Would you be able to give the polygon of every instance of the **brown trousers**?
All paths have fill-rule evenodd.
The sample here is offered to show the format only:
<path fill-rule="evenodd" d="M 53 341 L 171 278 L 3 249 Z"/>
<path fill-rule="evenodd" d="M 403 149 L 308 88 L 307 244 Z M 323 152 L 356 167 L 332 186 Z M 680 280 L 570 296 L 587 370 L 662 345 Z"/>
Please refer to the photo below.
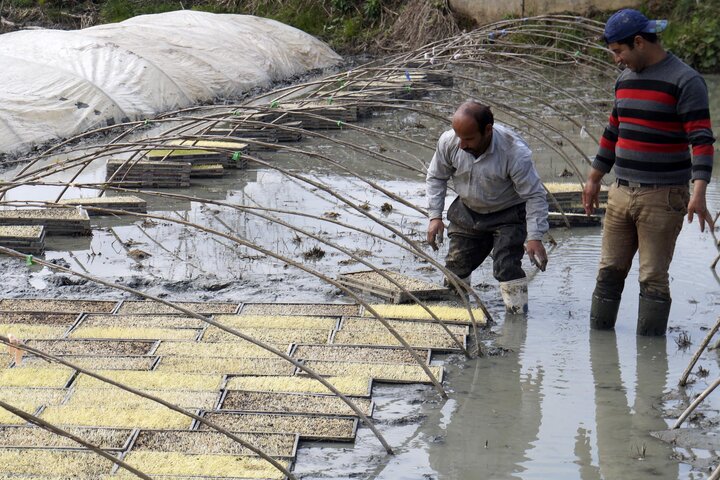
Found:
<path fill-rule="evenodd" d="M 641 295 L 661 301 L 670 300 L 669 277 L 668 271 L 674 252 L 677 237 L 681 230 L 689 199 L 689 190 L 687 186 L 649 187 L 631 187 L 614 184 L 610 189 L 608 203 L 603 226 L 602 251 L 595 291 L 595 295 L 601 298 L 619 300 L 635 254 L 639 250 L 639 278 Z"/>

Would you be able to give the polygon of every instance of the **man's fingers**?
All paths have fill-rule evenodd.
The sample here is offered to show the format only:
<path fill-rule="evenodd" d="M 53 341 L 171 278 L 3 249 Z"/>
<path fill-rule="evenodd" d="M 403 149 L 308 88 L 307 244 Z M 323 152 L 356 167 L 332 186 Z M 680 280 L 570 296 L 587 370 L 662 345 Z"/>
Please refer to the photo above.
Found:
<path fill-rule="evenodd" d="M 708 210 L 706 210 L 704 215 L 705 219 L 710 229 L 714 229 L 715 227 L 714 221 L 712 217 L 712 216 Z"/>

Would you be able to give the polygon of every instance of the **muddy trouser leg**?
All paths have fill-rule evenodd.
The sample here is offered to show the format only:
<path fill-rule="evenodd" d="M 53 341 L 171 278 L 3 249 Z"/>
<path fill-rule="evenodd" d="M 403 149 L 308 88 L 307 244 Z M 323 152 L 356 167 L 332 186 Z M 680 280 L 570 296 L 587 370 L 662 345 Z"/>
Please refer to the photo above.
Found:
<path fill-rule="evenodd" d="M 594 329 L 613 329 L 615 325 L 625 281 L 638 247 L 638 240 L 635 222 L 631 210 L 633 199 L 629 188 L 613 185 L 609 193 L 608 205 L 603 224 L 602 248 L 600 264 L 597 277 L 596 286 L 593 294 L 590 315 L 590 326 Z"/>
<path fill-rule="evenodd" d="M 504 211 L 504 218 L 500 219 L 500 223 L 495 228 L 493 234 L 493 276 L 500 282 L 506 282 L 526 277 L 525 273 L 521 266 L 524 253 L 524 244 L 527 237 L 525 214 L 525 205 L 521 204 Z"/>
<path fill-rule="evenodd" d="M 451 223 L 448 232 L 450 242 L 447 256 L 446 257 L 446 268 L 462 279 L 470 276 L 473 271 L 482 264 L 489 254 L 492 248 L 492 233 L 474 233 L 463 229 Z M 452 287 L 452 282 L 447 283 Z"/>
<path fill-rule="evenodd" d="M 688 188 L 683 186 L 652 189 L 643 189 L 638 193 L 636 202 L 640 260 L 639 278 L 640 290 L 637 331 L 638 335 L 663 335 L 666 330 L 671 304 L 668 270 L 673 256 L 677 237 L 681 229 L 689 198 Z"/>

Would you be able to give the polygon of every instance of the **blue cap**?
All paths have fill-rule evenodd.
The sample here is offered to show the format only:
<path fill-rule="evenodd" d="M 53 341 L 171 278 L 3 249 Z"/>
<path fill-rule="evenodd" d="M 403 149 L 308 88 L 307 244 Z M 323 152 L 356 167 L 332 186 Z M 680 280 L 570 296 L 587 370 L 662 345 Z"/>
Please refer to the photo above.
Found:
<path fill-rule="evenodd" d="M 606 23 L 604 31 L 604 39 L 606 43 L 613 43 L 632 36 L 642 32 L 649 33 L 658 33 L 663 31 L 667 26 L 667 20 L 650 20 L 639 11 L 632 9 L 622 9 L 611 16 Z"/>

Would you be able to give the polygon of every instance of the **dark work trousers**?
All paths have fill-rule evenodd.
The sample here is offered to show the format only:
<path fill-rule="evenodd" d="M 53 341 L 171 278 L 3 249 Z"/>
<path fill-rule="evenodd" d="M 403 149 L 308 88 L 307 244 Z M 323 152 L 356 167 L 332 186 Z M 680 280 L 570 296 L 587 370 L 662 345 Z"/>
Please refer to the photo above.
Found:
<path fill-rule="evenodd" d="M 515 280 L 526 276 L 520 264 L 525 251 L 524 246 L 527 235 L 525 202 L 500 211 L 486 214 L 477 213 L 467 208 L 458 196 L 448 209 L 447 217 L 450 223 L 448 230 L 450 241 L 449 249 L 446 259 L 446 267 L 460 278 L 468 277 L 492 252 L 494 278 L 501 282 Z"/>

